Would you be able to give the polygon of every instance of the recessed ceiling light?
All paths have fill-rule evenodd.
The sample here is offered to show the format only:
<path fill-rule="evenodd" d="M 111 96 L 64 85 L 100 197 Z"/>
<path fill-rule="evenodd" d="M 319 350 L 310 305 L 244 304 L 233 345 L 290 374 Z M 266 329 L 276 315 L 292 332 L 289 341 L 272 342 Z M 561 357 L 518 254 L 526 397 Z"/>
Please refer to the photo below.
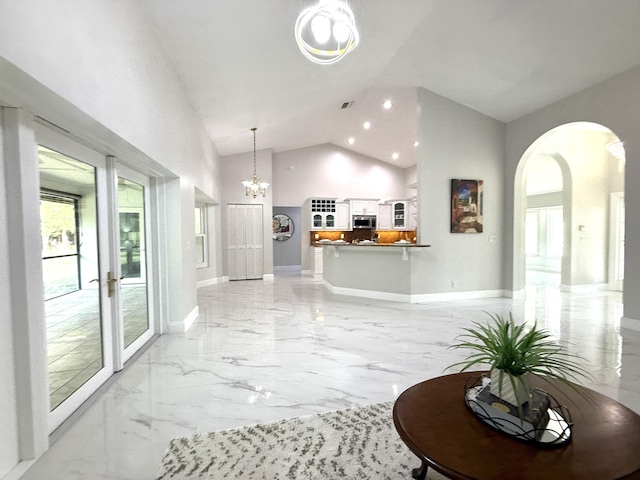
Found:
<path fill-rule="evenodd" d="M 390 100 L 386 100 L 383 104 L 383 108 L 388 109 L 390 109 L 392 106 L 392 102 Z"/>
<path fill-rule="evenodd" d="M 419 146 L 419 142 L 417 141 L 414 142 L 414 147 L 415 147 Z"/>
<path fill-rule="evenodd" d="M 366 121 L 365 123 L 364 121 L 363 128 L 368 130 L 369 128 L 370 130 L 371 124 L 369 121 Z"/>
<path fill-rule="evenodd" d="M 353 145 L 355 141 L 356 140 L 352 137 L 351 136 L 348 140 L 348 143 L 351 145 Z"/>
<path fill-rule="evenodd" d="M 399 158 L 399 154 L 394 152 L 392 155 L 392 159 L 395 160 L 397 160 Z"/>

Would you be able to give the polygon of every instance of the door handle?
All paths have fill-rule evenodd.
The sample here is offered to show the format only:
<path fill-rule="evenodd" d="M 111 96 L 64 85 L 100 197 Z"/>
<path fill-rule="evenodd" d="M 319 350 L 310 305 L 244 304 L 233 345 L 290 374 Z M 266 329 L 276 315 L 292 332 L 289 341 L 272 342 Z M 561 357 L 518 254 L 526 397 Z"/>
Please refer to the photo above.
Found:
<path fill-rule="evenodd" d="M 118 278 L 113 277 L 112 272 L 109 271 L 107 275 L 108 295 L 108 297 L 112 297 L 115 293 L 115 284 L 118 280 L 122 280 L 126 277 L 122 276 Z"/>

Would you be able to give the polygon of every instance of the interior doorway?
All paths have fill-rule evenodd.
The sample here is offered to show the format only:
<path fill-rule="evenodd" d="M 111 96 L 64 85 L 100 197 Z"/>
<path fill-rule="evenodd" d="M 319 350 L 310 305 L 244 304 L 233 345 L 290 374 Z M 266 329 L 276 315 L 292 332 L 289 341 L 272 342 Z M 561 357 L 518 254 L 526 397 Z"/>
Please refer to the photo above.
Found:
<path fill-rule="evenodd" d="M 554 283 L 554 277 L 560 290 L 575 291 L 622 288 L 622 281 L 615 278 L 623 275 L 620 260 L 624 255 L 624 200 L 612 194 L 624 191 L 624 163 L 619 156 L 620 146 L 615 150 L 609 147 L 620 140 L 610 129 L 597 124 L 582 121 L 555 128 L 544 134 L 528 148 L 517 167 L 514 189 L 516 202 L 514 225 L 514 286 L 535 282 Z"/>
<path fill-rule="evenodd" d="M 239 280 L 262 279 L 264 274 L 263 209 L 262 204 L 227 204 L 228 232 L 229 266 L 229 280 Z"/>

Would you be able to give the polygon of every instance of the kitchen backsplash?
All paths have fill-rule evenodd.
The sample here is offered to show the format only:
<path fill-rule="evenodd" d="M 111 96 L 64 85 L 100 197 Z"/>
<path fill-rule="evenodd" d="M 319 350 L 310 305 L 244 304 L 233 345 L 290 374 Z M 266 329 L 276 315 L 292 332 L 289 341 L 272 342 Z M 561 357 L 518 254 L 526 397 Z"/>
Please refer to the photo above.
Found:
<path fill-rule="evenodd" d="M 333 241 L 342 239 L 349 243 L 365 240 L 372 240 L 374 237 L 370 230 L 356 230 L 352 231 L 310 231 L 310 239 L 312 244 L 324 239 Z M 384 244 L 392 244 L 397 241 L 402 240 L 407 240 L 412 243 L 416 243 L 416 231 L 390 231 L 383 230 L 373 232 L 378 235 L 377 243 Z"/>

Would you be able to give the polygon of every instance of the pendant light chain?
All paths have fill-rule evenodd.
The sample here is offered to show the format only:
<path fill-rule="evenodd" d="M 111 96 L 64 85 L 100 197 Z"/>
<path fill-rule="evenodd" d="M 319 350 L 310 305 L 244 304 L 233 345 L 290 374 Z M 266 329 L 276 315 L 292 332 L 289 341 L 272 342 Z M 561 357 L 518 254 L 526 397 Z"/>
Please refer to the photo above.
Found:
<path fill-rule="evenodd" d="M 251 130 L 253 131 L 253 153 L 254 173 L 254 177 L 256 174 L 256 132 L 257 128 L 255 127 L 254 126 Z"/>

